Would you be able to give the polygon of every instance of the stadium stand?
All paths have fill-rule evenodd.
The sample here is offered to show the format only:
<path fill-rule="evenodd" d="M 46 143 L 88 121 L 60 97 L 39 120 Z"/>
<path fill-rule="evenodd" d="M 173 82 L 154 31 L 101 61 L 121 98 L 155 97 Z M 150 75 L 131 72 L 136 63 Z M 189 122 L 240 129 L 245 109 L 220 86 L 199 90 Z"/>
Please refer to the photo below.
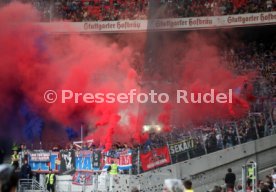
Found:
<path fill-rule="evenodd" d="M 115 143 L 109 151 L 104 151 L 104 146 L 86 146 L 81 150 L 100 151 L 104 157 L 119 158 L 121 153 L 125 151 L 131 151 L 133 156 L 132 169 L 127 171 L 123 170 L 121 174 L 131 174 L 136 175 L 143 172 L 139 158 L 140 154 L 146 153 L 165 146 L 186 140 L 192 139 L 195 147 L 183 154 L 172 157 L 171 165 L 215 152 L 223 153 L 228 149 L 238 145 L 244 144 L 276 134 L 275 102 L 276 90 L 276 46 L 274 42 L 264 44 L 260 42 L 249 42 L 238 48 L 229 48 L 221 51 L 221 62 L 226 63 L 229 68 L 239 74 L 243 74 L 257 69 L 257 75 L 253 81 L 254 89 L 254 102 L 251 102 L 251 108 L 248 117 L 237 120 L 221 122 L 210 121 L 200 125 L 192 125 L 188 128 L 178 127 L 172 127 L 171 133 L 165 133 L 153 132 L 149 134 L 149 139 L 141 145 L 134 143 L 129 144 L 123 143 Z M 86 21 L 105 21 L 146 19 L 149 6 L 149 2 L 146 0 L 127 1 L 121 0 L 109 0 L 105 1 L 95 0 L 54 0 L 50 1 L 42 0 L 23 1 L 23 2 L 30 2 L 42 13 L 42 20 L 46 22 L 55 20 L 79 22 Z M 276 4 L 275 0 L 269 0 L 265 1 L 257 0 L 246 0 L 242 1 L 228 0 L 222 0 L 218 1 L 208 0 L 187 1 L 181 0 L 174 1 L 170 0 L 160 0 L 160 11 L 156 18 L 172 18 L 191 17 L 214 16 L 262 12 L 276 11 Z M 49 143 L 45 148 L 57 152 L 72 150 L 80 150 L 68 145 L 58 146 Z M 260 181 L 260 189 L 271 182 L 271 178 L 268 176 L 266 181 Z M 160 165 L 149 172 L 159 171 Z M 246 91 L 248 82 L 244 82 L 244 91 Z"/>
<path fill-rule="evenodd" d="M 51 21 L 58 20 L 78 22 L 87 21 L 105 21 L 128 20 L 140 20 L 146 19 L 149 7 L 149 0 L 74 0 L 53 0 L 49 1 L 43 0 L 22 0 L 23 2 L 32 3 L 41 13 L 42 21 Z M 221 0 L 217 1 L 211 0 L 174 0 L 176 1 L 168 0 L 160 0 L 158 11 L 156 14 L 155 18 L 172 18 L 214 16 L 228 15 L 249 13 L 268 12 L 276 10 L 276 5 L 275 0 L 241 0 L 243 1 L 235 0 Z"/>

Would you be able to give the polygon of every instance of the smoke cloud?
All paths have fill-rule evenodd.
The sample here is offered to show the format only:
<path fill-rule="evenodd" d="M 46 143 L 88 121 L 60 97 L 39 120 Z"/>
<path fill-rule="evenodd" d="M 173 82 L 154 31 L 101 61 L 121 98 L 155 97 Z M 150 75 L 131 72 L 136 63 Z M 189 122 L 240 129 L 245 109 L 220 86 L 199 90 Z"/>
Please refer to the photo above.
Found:
<path fill-rule="evenodd" d="M 38 13 L 29 5 L 14 3 L 0 9 L 0 74 L 0 97 L 1 103 L 0 109 L 1 133 L 8 129 L 15 130 L 7 134 L 16 134 L 24 129 L 31 130 L 28 137 L 43 137 L 46 141 L 56 137 L 65 137 L 58 134 L 52 135 L 53 131 L 46 132 L 52 128 L 71 127 L 65 131 L 71 136 L 78 132 L 77 128 L 71 129 L 73 127 L 80 127 L 81 122 L 87 125 L 88 134 L 87 139 L 93 139 L 97 143 L 105 145 L 108 150 L 114 141 L 127 142 L 133 141 L 142 142 L 147 139 L 147 135 L 141 133 L 143 124 L 156 123 L 163 125 L 163 130 L 170 131 L 170 124 L 182 124 L 189 121 L 200 122 L 212 119 L 230 119 L 242 117 L 250 109 L 246 98 L 239 94 L 234 95 L 234 104 L 177 104 L 172 100 L 166 104 L 135 104 L 106 103 L 94 104 L 68 102 L 62 104 L 60 98 L 53 104 L 45 103 L 43 96 L 44 92 L 49 89 L 59 92 L 65 89 L 83 93 L 127 93 L 132 89 L 136 89 L 138 93 L 148 91 L 152 89 L 170 94 L 170 98 L 174 98 L 176 89 L 184 89 L 190 91 L 204 93 L 212 88 L 219 92 L 225 92 L 229 89 L 234 89 L 242 86 L 247 77 L 234 75 L 220 60 L 219 47 L 206 40 L 206 36 L 198 33 L 186 33 L 176 39 L 174 34 L 167 33 L 154 35 L 142 34 L 132 35 L 128 34 L 114 35 L 54 35 L 34 24 L 38 19 Z M 18 113 L 23 103 L 28 103 L 28 110 L 23 115 Z M 36 114 L 31 116 L 39 120 L 26 120 L 26 114 Z M 64 131 L 57 131 L 57 133 L 67 133 Z M 35 126 L 31 126 L 34 121 Z"/>

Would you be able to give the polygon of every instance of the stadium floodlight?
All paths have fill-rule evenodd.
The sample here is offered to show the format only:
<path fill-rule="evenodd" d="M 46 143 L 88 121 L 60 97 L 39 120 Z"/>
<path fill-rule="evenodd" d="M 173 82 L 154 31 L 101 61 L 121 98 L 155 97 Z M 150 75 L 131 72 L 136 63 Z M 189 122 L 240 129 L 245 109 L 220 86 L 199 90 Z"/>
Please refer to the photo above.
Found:
<path fill-rule="evenodd" d="M 146 132 L 150 131 L 151 128 L 150 125 L 144 125 L 143 127 L 143 131 Z"/>
<path fill-rule="evenodd" d="M 143 128 L 143 132 L 158 132 L 162 131 L 162 126 L 157 124 L 152 124 L 148 125 L 144 125 Z"/>
<path fill-rule="evenodd" d="M 160 132 L 162 129 L 161 125 L 155 125 L 155 130 L 158 132 Z"/>

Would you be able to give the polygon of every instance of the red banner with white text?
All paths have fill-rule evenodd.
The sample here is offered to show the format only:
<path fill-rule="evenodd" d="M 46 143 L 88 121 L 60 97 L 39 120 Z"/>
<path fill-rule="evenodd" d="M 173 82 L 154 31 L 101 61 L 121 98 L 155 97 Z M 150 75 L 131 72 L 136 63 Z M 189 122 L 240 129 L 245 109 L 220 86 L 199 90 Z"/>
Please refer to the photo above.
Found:
<path fill-rule="evenodd" d="M 104 166 L 104 168 L 108 168 L 109 166 L 110 164 L 111 166 L 111 161 L 115 161 L 113 162 L 115 163 L 119 166 L 119 170 L 127 170 L 131 168 L 132 166 L 132 153 L 130 151 L 127 150 L 119 152 L 118 157 L 118 158 L 107 156 L 103 159 L 101 160 L 103 161 L 102 163 Z"/>
<path fill-rule="evenodd" d="M 171 161 L 168 148 L 169 147 L 165 146 L 164 147 L 151 150 L 151 151 L 144 154 L 141 154 L 140 157 L 142 165 L 143 172 L 144 171 L 145 171 L 159 167 L 166 164 L 170 163 Z"/>

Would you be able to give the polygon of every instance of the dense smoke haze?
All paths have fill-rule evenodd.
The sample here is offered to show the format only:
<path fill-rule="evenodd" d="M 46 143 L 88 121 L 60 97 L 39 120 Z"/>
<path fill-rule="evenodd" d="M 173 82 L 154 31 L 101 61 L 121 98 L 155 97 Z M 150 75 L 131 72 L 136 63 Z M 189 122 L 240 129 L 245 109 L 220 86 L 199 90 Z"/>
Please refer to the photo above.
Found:
<path fill-rule="evenodd" d="M 14 3 L 1 8 L 0 13 L 0 86 L 1 90 L 0 97 L 1 101 L 0 114 L 0 133 L 2 137 L 12 137 L 18 141 L 27 140 L 32 141 L 36 139 L 51 141 L 66 139 L 66 132 L 74 135 L 74 131 L 79 132 L 80 124 L 84 124 L 87 130 L 87 139 L 94 139 L 96 143 L 103 144 L 109 149 L 114 141 L 127 142 L 133 141 L 142 142 L 146 136 L 142 134 L 142 125 L 151 123 L 161 124 L 166 132 L 172 124 L 178 125 L 193 122 L 199 123 L 209 120 L 239 118 L 247 114 L 249 107 L 249 96 L 252 90 L 243 91 L 243 86 L 254 74 L 239 76 L 235 74 L 221 61 L 220 52 L 225 44 L 226 38 L 219 35 L 213 36 L 199 32 L 178 33 L 162 32 L 151 33 L 106 35 L 53 35 L 46 29 L 36 25 L 38 14 L 30 5 Z M 81 101 L 77 104 L 73 101 L 62 103 L 59 97 L 55 103 L 50 104 L 45 102 L 43 97 L 44 92 L 49 89 L 59 92 L 65 89 L 83 93 L 127 93 L 132 89 L 136 89 L 137 93 L 142 92 L 146 93 L 153 89 L 160 93 L 164 92 L 169 94 L 170 98 L 175 98 L 175 90 L 183 89 L 197 93 L 204 93 L 214 89 L 216 93 L 225 92 L 229 89 L 234 89 L 233 104 L 176 104 L 174 99 L 165 104 L 111 103 L 96 103 L 88 104 Z"/>

